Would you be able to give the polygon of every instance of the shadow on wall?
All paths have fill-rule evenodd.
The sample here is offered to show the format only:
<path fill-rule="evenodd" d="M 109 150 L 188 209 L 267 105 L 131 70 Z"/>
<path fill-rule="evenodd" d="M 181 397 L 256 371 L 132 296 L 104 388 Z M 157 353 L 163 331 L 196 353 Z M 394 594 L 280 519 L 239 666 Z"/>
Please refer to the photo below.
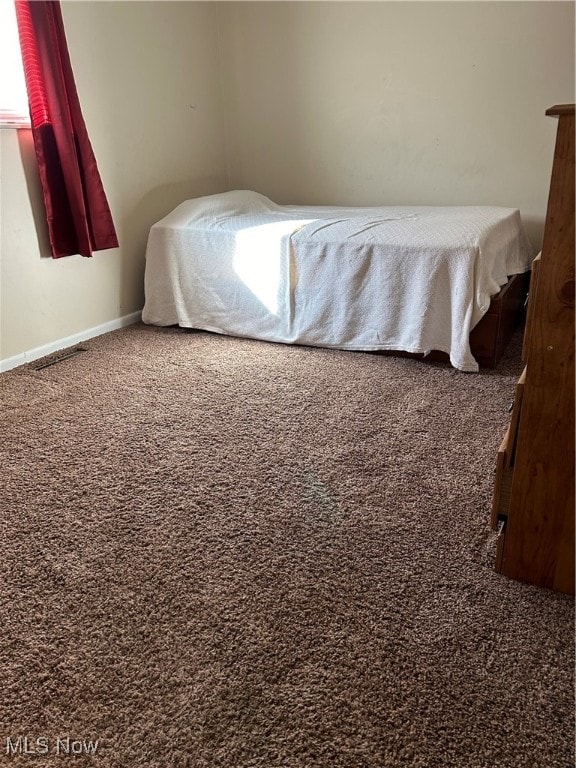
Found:
<path fill-rule="evenodd" d="M 151 226 L 165 216 L 178 205 L 188 199 L 229 191 L 227 178 L 214 176 L 162 185 L 148 191 L 128 214 L 118 219 L 118 231 L 122 253 L 120 306 L 122 313 L 133 311 L 134 303 L 134 290 L 138 290 L 140 298 L 136 305 L 141 308 L 144 303 L 144 280 L 145 254 L 148 236 Z"/>
<path fill-rule="evenodd" d="M 522 221 L 527 235 L 534 249 L 535 254 L 539 253 L 542 247 L 544 229 L 545 219 L 542 217 L 531 216 L 521 212 Z"/>
<path fill-rule="evenodd" d="M 44 201 L 38 169 L 32 133 L 31 129 L 20 129 L 17 133 L 21 159 L 25 177 L 27 190 L 33 216 L 38 242 L 40 258 L 52 258 Z"/>

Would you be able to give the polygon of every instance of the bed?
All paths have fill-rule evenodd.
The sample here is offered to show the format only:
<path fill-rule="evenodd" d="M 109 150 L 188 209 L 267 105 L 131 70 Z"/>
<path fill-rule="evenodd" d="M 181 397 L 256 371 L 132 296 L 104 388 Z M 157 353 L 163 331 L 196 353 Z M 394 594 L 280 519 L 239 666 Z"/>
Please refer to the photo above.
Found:
<path fill-rule="evenodd" d="M 476 372 L 480 366 L 471 346 L 471 335 L 490 314 L 494 297 L 518 294 L 509 287 L 529 272 L 534 255 L 516 208 L 484 206 L 433 207 L 386 206 L 361 208 L 279 205 L 255 191 L 239 190 L 185 201 L 151 227 L 146 250 L 144 323 L 163 326 L 172 325 L 276 342 L 372 352 L 400 352 L 426 356 L 434 350 L 446 355 L 456 369 Z M 502 339 L 493 338 L 494 346 L 502 345 Z"/>

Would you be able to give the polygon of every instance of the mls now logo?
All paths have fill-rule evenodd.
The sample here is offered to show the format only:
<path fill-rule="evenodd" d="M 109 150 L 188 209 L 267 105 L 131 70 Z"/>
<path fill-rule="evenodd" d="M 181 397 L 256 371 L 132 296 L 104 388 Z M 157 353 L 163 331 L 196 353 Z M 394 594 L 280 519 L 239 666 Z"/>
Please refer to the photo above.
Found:
<path fill-rule="evenodd" d="M 6 754 L 11 755 L 36 755 L 52 753 L 59 755 L 92 755 L 96 754 L 99 742 L 90 740 L 81 740 L 73 739 L 67 736 L 57 738 L 52 741 L 45 736 L 34 737 L 20 735 L 16 737 L 8 737 L 6 740 Z"/>
<path fill-rule="evenodd" d="M 57 738 L 55 745 L 55 754 L 70 754 L 74 755 L 85 754 L 95 754 L 98 748 L 98 740 L 94 741 L 88 740 L 73 740 L 68 737 L 61 738 Z"/>
<path fill-rule="evenodd" d="M 49 752 L 49 739 L 44 736 L 33 738 L 26 736 L 19 736 L 16 738 L 7 737 L 6 742 L 6 753 L 10 755 L 23 754 L 23 755 L 46 754 Z"/>

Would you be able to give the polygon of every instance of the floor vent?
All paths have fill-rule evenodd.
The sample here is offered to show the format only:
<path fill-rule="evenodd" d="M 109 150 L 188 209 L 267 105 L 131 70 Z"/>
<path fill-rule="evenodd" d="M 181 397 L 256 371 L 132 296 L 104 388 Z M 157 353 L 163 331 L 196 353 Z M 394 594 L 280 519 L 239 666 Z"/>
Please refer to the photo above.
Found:
<path fill-rule="evenodd" d="M 50 366 L 55 365 L 63 361 L 71 358 L 82 352 L 88 351 L 86 347 L 77 347 L 74 349 L 58 355 L 55 355 L 33 367 L 36 369 L 34 370 L 41 370 Z"/>

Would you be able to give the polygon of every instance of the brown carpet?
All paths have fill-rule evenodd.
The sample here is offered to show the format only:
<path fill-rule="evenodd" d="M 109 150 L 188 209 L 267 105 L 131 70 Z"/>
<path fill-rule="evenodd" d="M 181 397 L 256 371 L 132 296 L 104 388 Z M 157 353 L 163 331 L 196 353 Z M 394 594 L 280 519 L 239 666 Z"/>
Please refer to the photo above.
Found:
<path fill-rule="evenodd" d="M 487 525 L 496 451 L 507 423 L 520 363 L 518 337 L 497 371 L 463 375 L 446 366 L 368 354 L 284 346 L 138 325 L 89 341 L 78 355 L 37 371 L 34 363 L 2 375 L 1 452 L 3 482 L 0 522 L 0 766 L 72 766 L 172 768 L 375 768 L 404 765 L 425 768 L 567 768 L 573 766 L 574 652 L 573 599 L 509 580 L 493 572 L 494 536 Z"/>

